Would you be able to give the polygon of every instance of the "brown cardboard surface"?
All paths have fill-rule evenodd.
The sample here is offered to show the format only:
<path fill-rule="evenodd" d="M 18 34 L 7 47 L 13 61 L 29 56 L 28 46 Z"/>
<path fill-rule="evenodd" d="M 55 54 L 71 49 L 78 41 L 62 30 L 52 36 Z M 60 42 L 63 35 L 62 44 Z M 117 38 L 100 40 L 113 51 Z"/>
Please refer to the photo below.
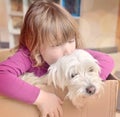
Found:
<path fill-rule="evenodd" d="M 109 80 L 105 81 L 104 91 L 99 98 L 89 98 L 86 104 L 81 108 L 79 110 L 74 107 L 69 100 L 66 100 L 63 105 L 64 116 L 62 117 L 115 117 L 116 109 L 116 104 L 118 88 L 118 81 L 116 80 Z M 0 97 L 0 117 L 39 117 L 40 114 L 36 107 L 31 105 L 26 104 L 12 100 L 9 99 L 4 97 Z M 58 91 L 57 91 L 54 92 L 57 92 L 57 95 L 64 96 L 60 94 L 62 93 Z M 53 91 L 55 89 L 52 89 L 52 93 Z"/>

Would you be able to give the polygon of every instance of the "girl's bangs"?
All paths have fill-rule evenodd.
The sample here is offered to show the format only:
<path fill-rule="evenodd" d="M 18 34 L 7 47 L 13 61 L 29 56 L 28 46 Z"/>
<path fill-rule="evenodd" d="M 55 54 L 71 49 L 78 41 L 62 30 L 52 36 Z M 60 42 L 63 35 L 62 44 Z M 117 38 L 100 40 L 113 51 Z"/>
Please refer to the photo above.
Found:
<path fill-rule="evenodd" d="M 64 27 L 59 27 L 59 30 L 55 28 L 53 30 L 51 29 L 49 33 L 45 35 L 45 39 L 44 37 L 45 41 L 44 39 L 45 43 L 46 43 L 50 46 L 55 46 L 60 45 L 76 37 L 76 30 L 75 32 L 76 29 L 72 27 L 68 26 L 62 26 Z"/>

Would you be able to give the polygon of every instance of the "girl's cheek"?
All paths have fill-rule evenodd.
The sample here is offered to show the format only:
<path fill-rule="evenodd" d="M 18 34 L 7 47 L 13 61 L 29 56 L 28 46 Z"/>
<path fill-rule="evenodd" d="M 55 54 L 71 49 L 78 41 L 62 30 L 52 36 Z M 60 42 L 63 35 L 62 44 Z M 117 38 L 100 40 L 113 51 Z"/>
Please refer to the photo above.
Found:
<path fill-rule="evenodd" d="M 55 63 L 58 59 L 62 57 L 62 54 L 59 54 L 58 53 L 54 54 L 51 58 L 51 63 Z"/>

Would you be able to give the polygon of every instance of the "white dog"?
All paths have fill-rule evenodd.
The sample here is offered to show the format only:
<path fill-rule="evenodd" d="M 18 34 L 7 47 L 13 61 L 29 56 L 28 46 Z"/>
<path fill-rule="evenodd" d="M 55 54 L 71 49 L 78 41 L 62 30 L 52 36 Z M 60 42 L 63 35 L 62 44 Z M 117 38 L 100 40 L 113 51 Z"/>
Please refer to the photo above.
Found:
<path fill-rule="evenodd" d="M 52 64 L 49 68 L 48 74 L 47 74 L 42 78 L 35 77 L 33 74 L 29 74 L 29 73 L 23 76 L 22 79 L 23 79 L 30 83 L 39 87 L 40 87 L 42 83 L 49 85 L 53 84 L 53 85 L 56 89 L 57 87 L 63 90 L 66 88 L 67 88 L 67 93 L 65 97 L 68 97 L 71 102 L 77 107 L 78 107 L 82 104 L 80 104 L 82 98 L 85 98 L 91 96 L 89 95 L 97 94 L 102 89 L 103 83 L 99 75 L 100 71 L 100 68 L 96 59 L 94 59 L 88 52 L 78 49 L 80 50 L 76 50 L 70 55 L 68 55 L 64 56 L 57 61 L 56 63 Z"/>

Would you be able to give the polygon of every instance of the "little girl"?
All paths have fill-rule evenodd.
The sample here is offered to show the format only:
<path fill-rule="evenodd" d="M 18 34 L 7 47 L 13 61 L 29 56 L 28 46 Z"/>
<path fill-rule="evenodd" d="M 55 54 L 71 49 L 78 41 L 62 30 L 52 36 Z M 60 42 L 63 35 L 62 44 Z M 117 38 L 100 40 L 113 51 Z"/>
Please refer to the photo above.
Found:
<path fill-rule="evenodd" d="M 57 117 L 62 116 L 63 112 L 61 106 L 62 102 L 63 103 L 61 99 L 54 94 L 46 92 L 21 80 L 21 79 L 18 77 L 26 72 L 32 72 L 37 76 L 41 77 L 44 73 L 45 75 L 49 66 L 50 65 L 57 61 L 57 59 L 65 55 L 70 54 L 76 49 L 83 49 L 82 40 L 81 40 L 79 32 L 78 27 L 73 17 L 63 8 L 59 5 L 55 3 L 46 1 L 38 0 L 36 0 L 29 8 L 26 14 L 21 32 L 20 36 L 19 45 L 15 54 L 14 55 L 3 62 L 0 63 L 0 92 L 1 94 L 13 99 L 36 105 L 41 112 L 42 112 L 42 116 L 45 117 L 48 115 L 51 117 Z M 106 54 L 90 50 L 85 50 L 87 51 L 96 59 L 99 61 L 99 64 L 101 68 L 101 72 L 100 77 L 101 75 L 102 80 L 105 80 L 112 70 L 114 65 L 113 64 L 113 60 L 107 55 Z"/>

